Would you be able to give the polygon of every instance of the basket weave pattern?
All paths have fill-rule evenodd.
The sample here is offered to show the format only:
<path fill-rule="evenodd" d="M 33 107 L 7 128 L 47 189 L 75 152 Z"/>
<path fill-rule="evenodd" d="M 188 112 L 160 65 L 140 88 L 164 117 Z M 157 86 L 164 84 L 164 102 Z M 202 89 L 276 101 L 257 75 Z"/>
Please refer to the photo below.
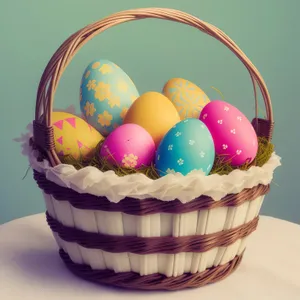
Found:
<path fill-rule="evenodd" d="M 236 194 L 228 195 L 218 202 L 204 195 L 185 204 L 175 199 L 169 202 L 156 199 L 139 200 L 127 197 L 118 203 L 112 203 L 108 199 L 88 194 L 80 194 L 69 188 L 62 187 L 48 180 L 44 174 L 34 171 L 34 177 L 43 194 L 47 208 L 47 220 L 59 247 L 61 257 L 71 271 L 82 278 L 95 282 L 128 288 L 147 289 L 163 289 L 170 290 L 201 286 L 224 278 L 236 269 L 241 261 L 249 235 L 256 229 L 259 213 L 264 197 L 269 192 L 269 186 L 259 185 Z M 270 96 L 264 81 L 258 71 L 237 45 L 219 29 L 188 14 L 176 10 L 152 8 L 131 10 L 114 14 L 102 20 L 87 26 L 74 34 L 64 42 L 50 60 L 41 78 L 37 96 L 33 143 L 43 157 L 53 166 L 60 164 L 54 148 L 54 142 L 51 118 L 54 96 L 58 83 L 65 69 L 79 49 L 96 35 L 113 26 L 129 21 L 150 18 L 156 18 L 174 21 L 189 25 L 215 38 L 225 45 L 238 57 L 248 70 L 253 84 L 256 107 L 256 116 L 252 123 L 258 135 L 271 139 L 273 130 L 273 116 Z M 257 84 L 265 102 L 266 112 L 266 120 L 257 118 Z"/>

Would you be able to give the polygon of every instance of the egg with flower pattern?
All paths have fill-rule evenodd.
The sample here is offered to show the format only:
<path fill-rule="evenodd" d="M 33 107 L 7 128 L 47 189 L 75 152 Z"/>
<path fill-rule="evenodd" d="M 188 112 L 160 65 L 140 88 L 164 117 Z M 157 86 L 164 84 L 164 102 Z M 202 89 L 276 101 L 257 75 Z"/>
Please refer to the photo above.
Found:
<path fill-rule="evenodd" d="M 123 167 L 136 169 L 142 166 L 149 166 L 154 159 L 155 151 L 155 144 L 151 136 L 145 129 L 140 126 L 136 124 L 123 124 L 114 130 L 106 139 L 102 145 L 100 151 L 100 157 L 105 159 L 112 164 Z"/>
<path fill-rule="evenodd" d="M 171 129 L 168 132 L 162 140 L 157 149 L 155 160 L 155 166 L 160 176 L 163 176 L 169 173 L 179 173 L 186 175 L 192 171 L 197 170 L 202 170 L 207 175 L 211 171 L 215 157 L 215 152 L 213 139 L 206 125 L 200 120 L 192 118 L 188 118 L 178 123 Z"/>
<path fill-rule="evenodd" d="M 76 159 L 85 159 L 90 157 L 94 155 L 96 147 L 101 140 L 103 140 L 103 136 L 94 128 L 84 120 L 72 114 L 65 112 L 52 112 L 52 124 L 54 136 L 55 150 L 58 156 L 61 157 L 69 155 Z"/>
<path fill-rule="evenodd" d="M 245 115 L 232 105 L 224 101 L 218 100 L 214 100 L 205 106 L 201 113 L 200 118 L 206 125 L 209 129 L 214 140 L 215 148 L 217 155 L 222 156 L 224 160 L 226 160 L 234 166 L 239 166 L 247 162 L 250 163 L 255 159 L 258 149 L 258 141 L 256 133 L 252 125 Z"/>
<path fill-rule="evenodd" d="M 173 103 L 177 110 L 180 116 L 181 120 L 188 118 L 199 118 L 200 113 L 204 106 L 210 101 L 208 97 L 198 86 L 191 82 L 187 80 L 180 78 L 171 78 L 165 85 L 163 89 L 163 94 Z"/>
<path fill-rule="evenodd" d="M 91 62 L 86 69 L 83 76 L 80 91 L 80 108 L 88 123 L 98 130 L 103 136 L 106 136 L 116 128 L 122 124 L 127 111 L 131 105 L 139 95 L 137 89 L 131 79 L 120 67 L 108 60 L 102 59 Z"/>

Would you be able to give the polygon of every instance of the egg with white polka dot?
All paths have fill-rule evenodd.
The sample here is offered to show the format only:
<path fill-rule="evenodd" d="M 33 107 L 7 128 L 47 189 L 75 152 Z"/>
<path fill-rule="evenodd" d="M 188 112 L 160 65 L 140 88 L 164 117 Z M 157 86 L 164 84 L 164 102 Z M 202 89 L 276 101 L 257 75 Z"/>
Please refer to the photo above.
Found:
<path fill-rule="evenodd" d="M 213 139 L 206 125 L 200 120 L 193 118 L 188 118 L 178 123 L 172 128 L 168 132 L 161 141 L 157 149 L 155 160 L 155 166 L 158 173 L 161 177 L 170 173 L 179 173 L 186 175 L 195 170 L 201 170 L 207 175 L 210 173 L 215 159 L 215 152 Z"/>
<path fill-rule="evenodd" d="M 210 131 L 214 141 L 216 154 L 222 157 L 234 166 L 239 166 L 245 163 L 250 163 L 255 159 L 258 149 L 258 139 L 255 131 L 252 125 L 245 115 L 232 105 L 226 102 L 219 100 L 214 100 L 206 105 L 201 112 L 199 119 L 207 126 Z"/>

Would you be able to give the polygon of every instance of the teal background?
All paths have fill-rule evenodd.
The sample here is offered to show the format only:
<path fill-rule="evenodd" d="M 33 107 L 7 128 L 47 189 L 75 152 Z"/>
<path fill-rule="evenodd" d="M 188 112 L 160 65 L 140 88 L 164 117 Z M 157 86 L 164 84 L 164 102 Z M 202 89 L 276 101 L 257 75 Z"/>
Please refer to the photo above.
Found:
<path fill-rule="evenodd" d="M 176 8 L 193 14 L 225 31 L 245 52 L 262 73 L 272 96 L 276 123 L 274 138 L 277 153 L 283 157 L 283 166 L 277 170 L 270 194 L 266 198 L 262 211 L 265 214 L 300 223 L 299 172 L 299 154 L 300 138 L 298 120 L 299 108 L 299 55 L 300 51 L 299 32 L 299 17 L 300 1 L 296 0 L 183 0 L 125 0 L 106 1 L 98 0 L 82 1 L 68 0 L 0 0 L 0 89 L 1 93 L 0 124 L 1 141 L 0 206 L 0 223 L 31 214 L 41 212 L 45 209 L 41 193 L 32 178 L 32 173 L 22 180 L 28 166 L 26 158 L 21 156 L 19 144 L 12 140 L 26 130 L 26 125 L 32 121 L 34 114 L 36 90 L 41 74 L 49 59 L 63 41 L 75 31 L 92 22 L 118 11 L 131 8 L 158 6 Z M 144 20 L 120 25 L 108 30 L 88 43 L 76 56 L 65 72 L 58 89 L 55 102 L 55 108 L 65 108 L 74 103 L 79 111 L 79 87 L 82 74 L 89 62 L 97 58 L 106 58 L 120 65 L 130 76 L 136 84 L 140 93 L 152 90 L 160 91 L 169 78 L 180 76 L 197 84 L 212 98 L 217 98 L 218 94 L 210 86 L 217 87 L 225 96 L 225 100 L 236 106 L 250 118 L 254 117 L 254 101 L 251 82 L 246 69 L 232 53 L 217 41 L 193 28 L 180 24 L 157 20 Z"/>

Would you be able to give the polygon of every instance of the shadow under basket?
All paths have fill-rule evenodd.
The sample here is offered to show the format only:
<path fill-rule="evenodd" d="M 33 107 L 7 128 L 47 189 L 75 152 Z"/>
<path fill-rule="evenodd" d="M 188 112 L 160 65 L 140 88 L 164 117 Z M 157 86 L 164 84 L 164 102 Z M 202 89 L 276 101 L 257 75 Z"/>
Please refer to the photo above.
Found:
<path fill-rule="evenodd" d="M 72 189 L 60 186 L 46 178 L 45 172 L 34 170 L 34 177 L 44 196 L 47 209 L 47 221 L 58 244 L 61 258 L 69 269 L 76 275 L 93 282 L 125 288 L 151 290 L 176 290 L 201 286 L 221 280 L 233 272 L 241 262 L 248 238 L 257 227 L 259 213 L 264 197 L 269 192 L 269 185 L 257 185 L 236 194 L 229 194 L 218 201 L 203 195 L 185 204 L 176 199 L 169 201 L 154 199 L 145 199 L 141 200 L 128 197 L 115 204 L 106 198 L 88 194 L 79 193 Z M 261 75 L 245 55 L 232 40 L 217 28 L 190 15 L 176 10 L 168 9 L 153 8 L 149 9 L 138 9 L 121 12 L 94 23 L 80 30 L 67 39 L 52 57 L 44 72 L 38 89 L 33 137 L 34 146 L 53 168 L 61 163 L 55 151 L 51 113 L 55 91 L 62 73 L 76 53 L 88 40 L 110 27 L 129 21 L 150 18 L 164 19 L 183 23 L 194 27 L 216 38 L 231 50 L 247 67 L 253 83 L 256 101 L 256 83 L 259 87 L 266 105 L 266 120 L 255 118 L 252 123 L 258 135 L 266 137 L 271 140 L 273 128 L 273 117 L 270 96 Z"/>

